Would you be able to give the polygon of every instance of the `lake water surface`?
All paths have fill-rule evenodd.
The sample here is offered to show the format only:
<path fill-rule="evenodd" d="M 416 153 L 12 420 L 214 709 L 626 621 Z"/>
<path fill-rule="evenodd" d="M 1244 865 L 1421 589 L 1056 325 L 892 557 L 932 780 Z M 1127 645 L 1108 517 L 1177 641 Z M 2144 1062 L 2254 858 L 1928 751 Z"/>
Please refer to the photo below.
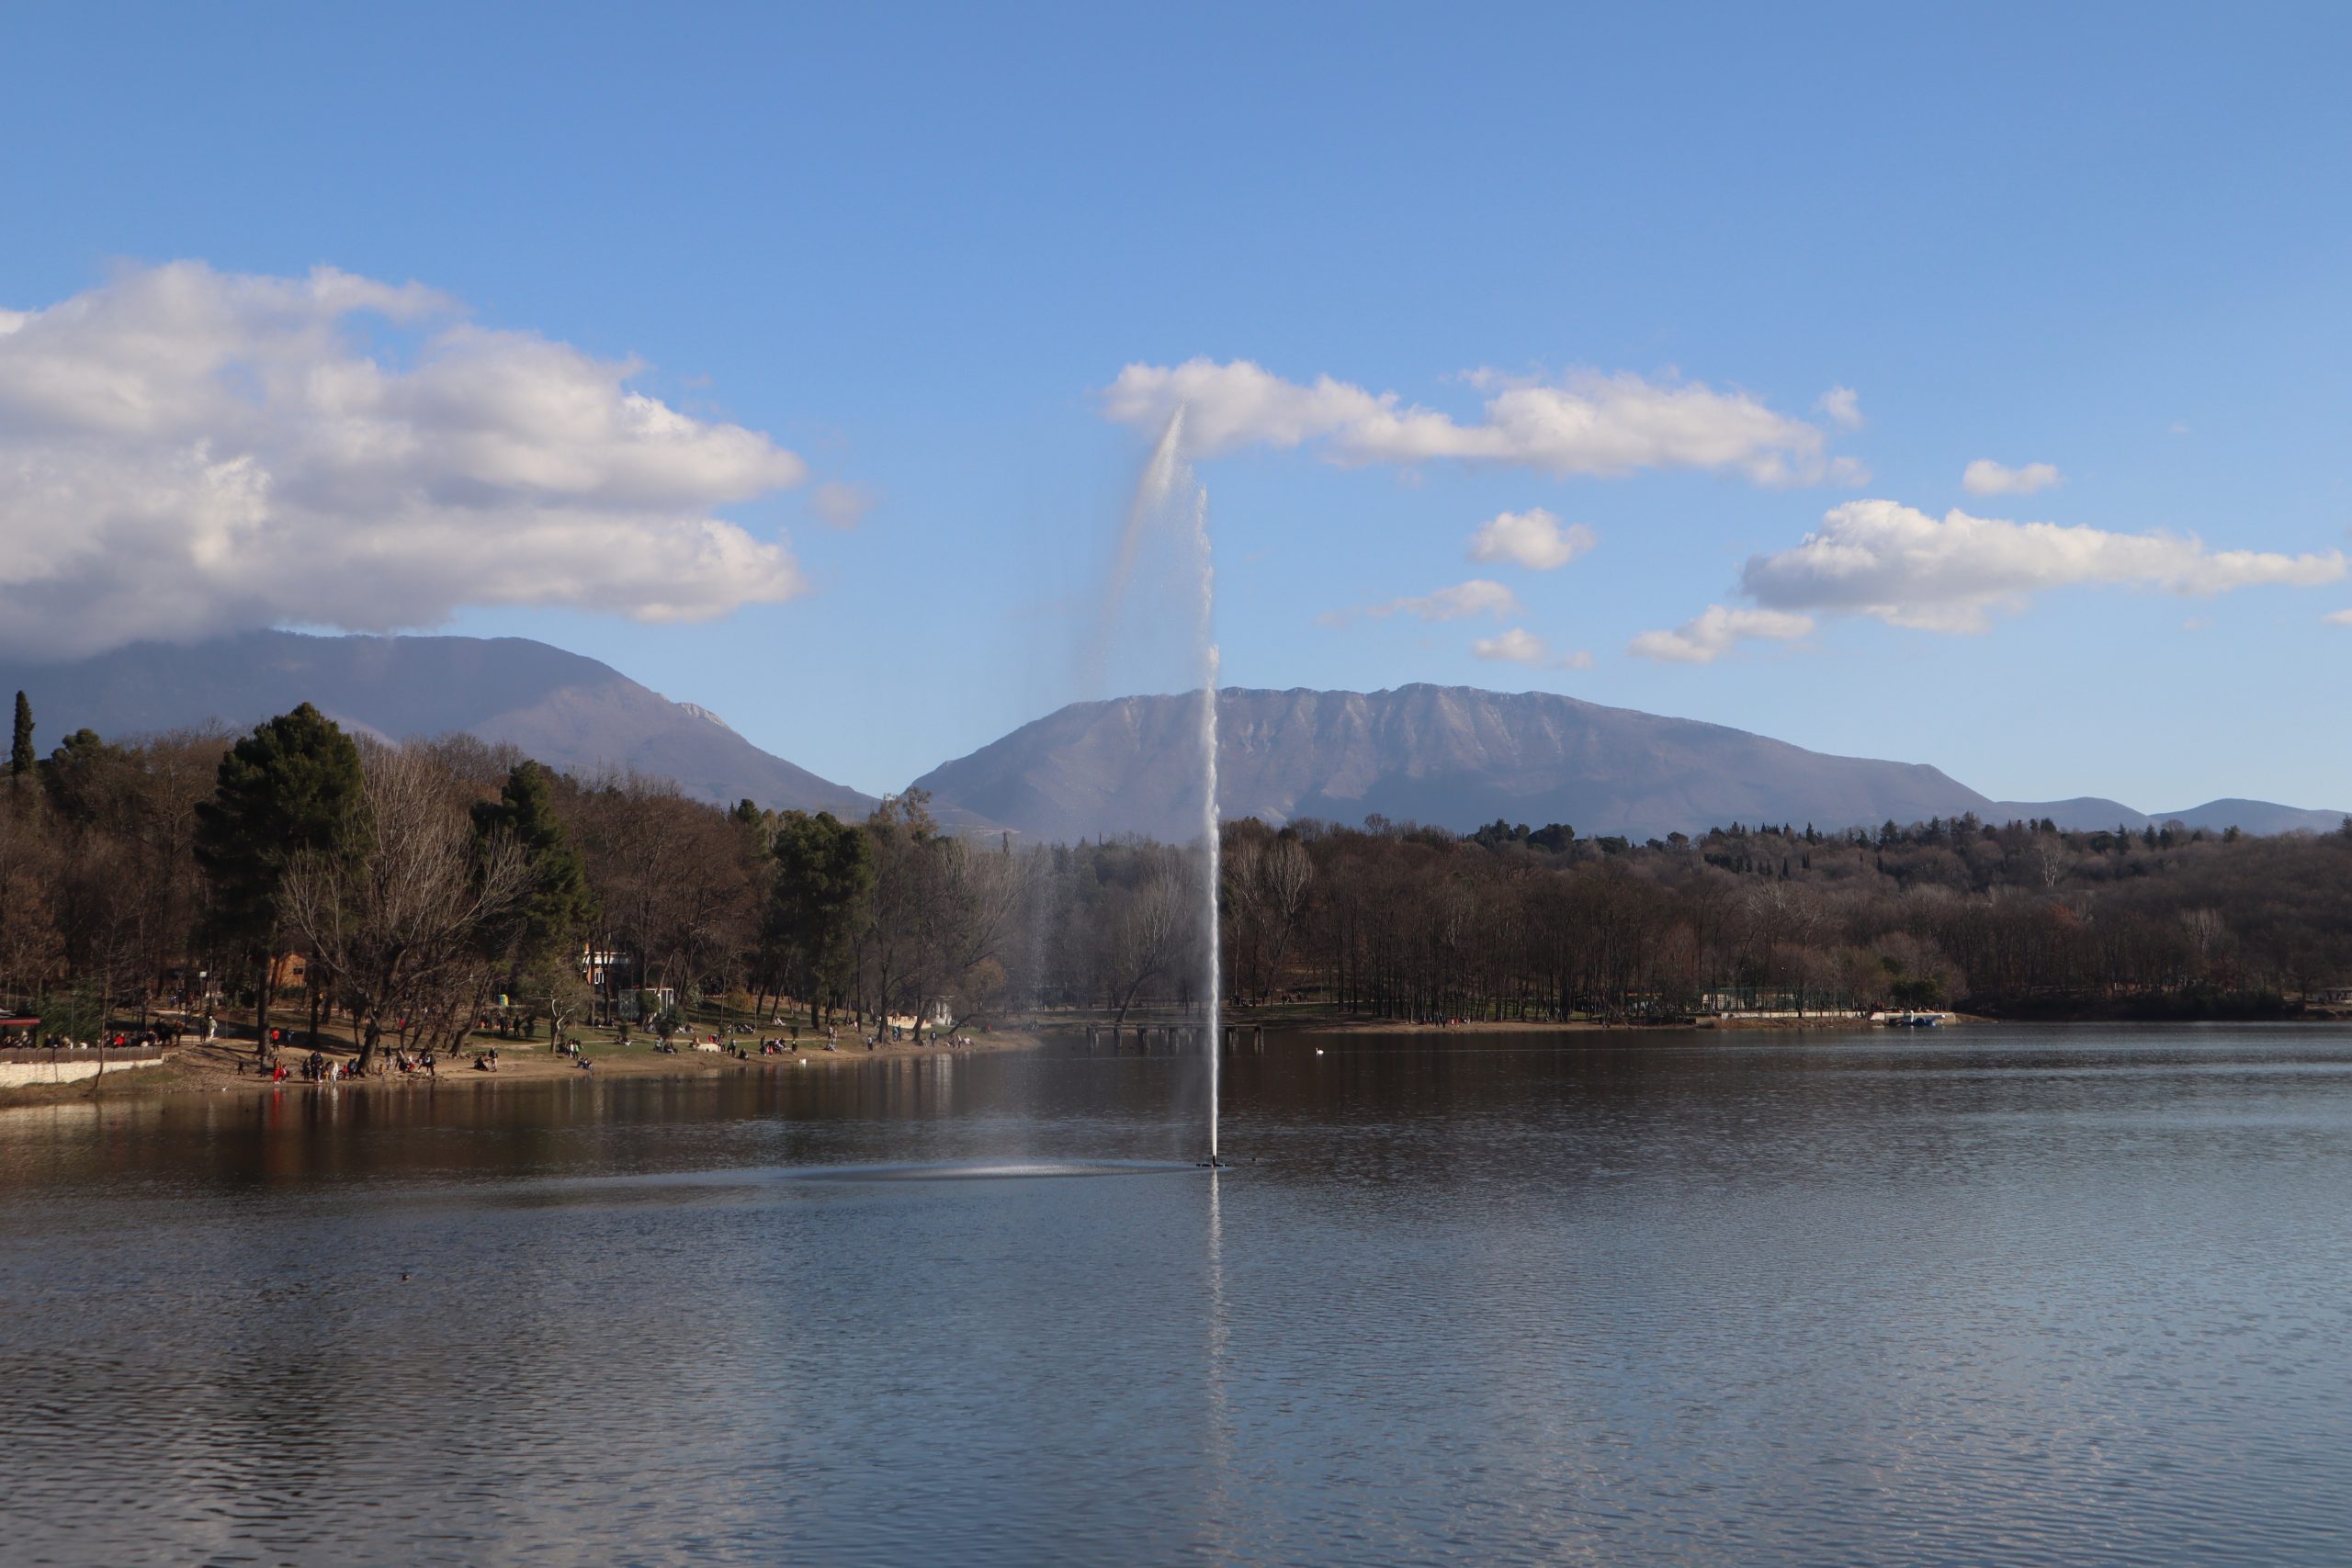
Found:
<path fill-rule="evenodd" d="M 1042 1052 L 804 1070 L 755 1065 L 718 1078 L 175 1097 L 0 1113 L 0 1562 L 2343 1562 L 2352 1542 L 2352 1031 L 1969 1028 L 1926 1037 L 1676 1034 L 1285 1040 L 1227 1065 L 1223 1176 L 1198 1171 L 1200 1063 Z"/>

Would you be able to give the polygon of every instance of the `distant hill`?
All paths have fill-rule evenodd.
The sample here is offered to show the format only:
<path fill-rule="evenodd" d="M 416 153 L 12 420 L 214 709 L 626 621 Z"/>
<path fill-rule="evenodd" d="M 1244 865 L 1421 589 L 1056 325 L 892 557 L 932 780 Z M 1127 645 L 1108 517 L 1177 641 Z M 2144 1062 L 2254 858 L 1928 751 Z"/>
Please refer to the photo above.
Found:
<path fill-rule="evenodd" d="M 1219 695 L 1222 811 L 1279 822 L 1311 816 L 1354 823 L 1372 814 L 1466 829 L 1500 817 L 1519 823 L 1567 822 L 1585 834 L 1658 835 L 1737 820 L 1848 825 L 1990 811 L 1993 802 L 1927 765 L 1828 756 L 1728 728 L 1602 706 L 1555 694 L 1416 685 L 1374 694 L 1229 689 Z M 1124 831 L 1187 838 L 1198 831 L 1197 696 L 1149 696 L 1070 705 L 916 782 L 940 799 L 1040 838 L 1063 840 Z"/>
<path fill-rule="evenodd" d="M 111 739 L 220 720 L 241 730 L 307 699 L 345 725 L 398 740 L 461 731 L 515 746 L 551 767 L 585 775 L 608 768 L 671 778 L 689 795 L 727 805 L 747 797 L 764 805 L 865 816 L 876 801 L 755 748 L 705 708 L 666 699 L 599 661 L 528 639 L 445 637 L 323 637 L 262 631 L 183 647 L 146 643 L 62 665 L 0 664 L 0 690 L 28 692 L 44 751 L 66 733 L 85 727 Z"/>
<path fill-rule="evenodd" d="M 1722 726 L 1654 716 L 1544 693 L 1510 694 L 1416 684 L 1375 694 L 1230 689 L 1220 694 L 1220 796 L 1223 814 L 1280 822 L 1310 816 L 1353 824 L 1373 814 L 1466 830 L 1499 818 L 1532 825 L 1564 821 L 1586 835 L 1661 836 L 1737 821 L 1809 823 L 1826 829 L 1975 814 L 1987 820 L 2051 817 L 2070 827 L 2143 826 L 2153 819 L 2260 832 L 2337 827 L 2342 815 L 2230 800 L 2154 818 L 2107 800 L 1999 804 L 1928 765 L 1827 755 Z M 941 802 L 1046 840 L 1136 832 L 1182 840 L 1198 833 L 1198 697 L 1136 697 L 1069 705 L 916 781 Z"/>
<path fill-rule="evenodd" d="M 2233 826 L 2247 833 L 2267 835 L 2297 831 L 2331 832 L 2341 828 L 2345 811 L 2312 810 L 2241 798 L 2223 798 L 2180 810 L 2143 813 L 2111 800 L 2097 797 L 2078 797 L 2056 802 L 2000 802 L 1996 807 L 1996 818 L 2051 819 L 2061 829 L 2088 830 L 2123 826 L 2134 829 L 2176 823 L 2187 828 L 2221 831 Z"/>

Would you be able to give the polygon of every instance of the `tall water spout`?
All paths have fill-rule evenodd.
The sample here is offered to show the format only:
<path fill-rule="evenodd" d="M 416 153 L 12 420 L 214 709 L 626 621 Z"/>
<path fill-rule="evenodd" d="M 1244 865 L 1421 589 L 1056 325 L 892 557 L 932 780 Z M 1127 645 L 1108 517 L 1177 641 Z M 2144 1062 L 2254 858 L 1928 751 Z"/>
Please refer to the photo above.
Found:
<path fill-rule="evenodd" d="M 1208 1156 L 1214 1167 L 1218 1150 L 1219 1085 L 1222 1048 L 1221 1016 L 1221 941 L 1219 895 L 1221 872 L 1221 828 L 1218 795 L 1218 706 L 1219 646 L 1213 640 L 1214 563 L 1207 526 L 1205 489 L 1195 487 L 1193 530 L 1200 564 L 1200 645 L 1202 651 L 1200 741 L 1203 758 L 1204 929 L 1205 944 Z"/>
<path fill-rule="evenodd" d="M 1201 927 L 1205 957 L 1208 1157 L 1217 1159 L 1220 1061 L 1222 1044 L 1220 885 L 1221 829 L 1218 805 L 1218 649 L 1214 640 L 1214 562 L 1207 524 L 1207 497 L 1182 453 L 1185 412 L 1180 407 L 1170 418 L 1141 474 L 1125 522 L 1102 618 L 1088 655 L 1089 685 L 1099 684 L 1121 609 L 1148 544 L 1191 552 L 1196 619 L 1192 649 L 1200 694 L 1198 741 L 1201 752 Z"/>

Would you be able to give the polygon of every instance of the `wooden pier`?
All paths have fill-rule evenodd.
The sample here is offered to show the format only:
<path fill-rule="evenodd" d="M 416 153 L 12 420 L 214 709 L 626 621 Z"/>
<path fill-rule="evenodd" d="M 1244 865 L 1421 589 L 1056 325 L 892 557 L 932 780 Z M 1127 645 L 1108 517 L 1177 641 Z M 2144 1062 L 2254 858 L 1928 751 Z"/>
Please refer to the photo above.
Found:
<path fill-rule="evenodd" d="M 1193 1052 L 1200 1050 L 1206 1026 L 1175 1024 L 1089 1025 L 1086 1032 L 1090 1053 L 1107 1046 L 1114 1054 L 1131 1049 L 1144 1055 Z M 1222 1055 L 1262 1054 L 1266 1041 L 1263 1024 L 1222 1024 Z"/>

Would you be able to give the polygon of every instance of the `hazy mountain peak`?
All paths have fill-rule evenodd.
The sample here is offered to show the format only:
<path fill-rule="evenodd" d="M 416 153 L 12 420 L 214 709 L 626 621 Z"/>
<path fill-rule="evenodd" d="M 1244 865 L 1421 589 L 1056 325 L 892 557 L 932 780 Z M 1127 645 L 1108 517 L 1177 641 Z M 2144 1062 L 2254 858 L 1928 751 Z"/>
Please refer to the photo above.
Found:
<path fill-rule="evenodd" d="M 1371 814 L 1466 829 L 1498 817 L 1532 823 L 1566 821 L 1582 832 L 1652 836 L 1734 819 L 1813 821 L 1825 826 L 1990 811 L 1993 803 L 1929 766 L 1824 755 L 1722 726 L 1652 716 L 1548 693 L 1506 694 L 1419 683 L 1373 693 L 1228 689 L 1219 694 L 1221 810 L 1280 822 L 1308 815 L 1353 823 Z M 1069 705 L 917 781 L 941 800 L 1046 839 L 1131 832 L 1186 838 L 1198 830 L 1198 694 L 1136 697 Z"/>
<path fill-rule="evenodd" d="M 1221 812 L 1279 823 L 1307 816 L 1353 824 L 1373 814 L 1466 830 L 1498 818 L 1532 825 L 1565 821 L 1581 833 L 1651 837 L 1741 821 L 1809 823 L 1826 829 L 1974 814 L 1988 821 L 2051 816 L 2068 827 L 2147 826 L 2151 818 L 2098 797 L 2039 804 L 1998 803 L 1928 765 L 1826 754 L 1720 725 L 1611 707 L 1564 695 L 1416 683 L 1377 692 L 1229 689 L 1219 694 Z M 1136 832 L 1183 840 L 1199 832 L 1198 693 L 1072 704 L 918 780 L 939 801 L 1049 840 Z M 2340 815 L 2233 800 L 2165 816 L 2191 827 L 2333 830 Z"/>
<path fill-rule="evenodd" d="M 45 737 L 85 726 L 114 738 L 219 720 L 240 729 L 309 700 L 346 726 L 396 739 L 460 731 L 515 746 L 551 767 L 587 776 L 610 769 L 673 778 L 688 795 L 730 805 L 739 799 L 861 816 L 874 806 L 872 798 L 819 777 L 754 747 L 706 708 L 670 701 L 598 660 L 527 639 L 449 637 L 322 637 L 268 630 L 182 647 L 144 642 L 71 664 L 12 664 L 0 677 L 27 691 Z"/>

